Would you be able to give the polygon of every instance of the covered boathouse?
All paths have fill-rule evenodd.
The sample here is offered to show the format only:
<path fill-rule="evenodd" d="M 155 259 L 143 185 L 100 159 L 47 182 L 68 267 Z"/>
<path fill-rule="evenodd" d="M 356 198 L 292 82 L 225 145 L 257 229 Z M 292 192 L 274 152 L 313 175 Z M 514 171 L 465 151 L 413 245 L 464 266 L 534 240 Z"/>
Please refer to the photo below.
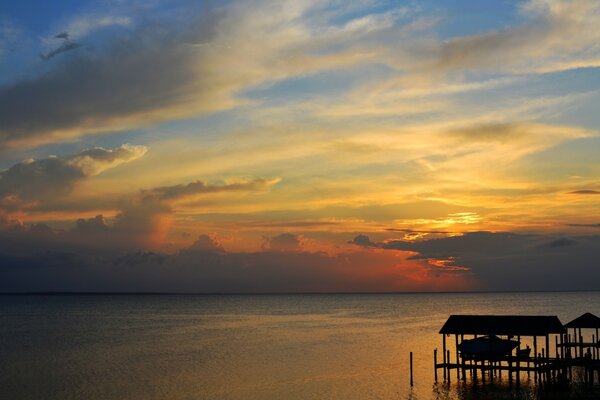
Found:
<path fill-rule="evenodd" d="M 456 369 L 457 379 L 466 379 L 467 372 L 476 380 L 481 373 L 481 378 L 485 380 L 487 374 L 491 380 L 496 376 L 501 376 L 503 371 L 507 372 L 510 381 L 515 377 L 518 383 L 521 371 L 534 374 L 535 379 L 548 379 L 561 373 L 566 373 L 563 363 L 559 362 L 565 356 L 559 352 L 559 343 L 562 344 L 565 338 L 565 328 L 557 316 L 487 315 L 451 315 L 439 332 L 442 336 L 442 362 L 438 363 L 437 348 L 434 352 L 435 379 L 439 368 L 443 369 L 444 380 L 450 380 L 451 369 Z M 454 335 L 453 343 L 447 343 L 447 338 Z M 551 343 L 555 345 L 552 352 Z"/>
<path fill-rule="evenodd" d="M 599 335 L 600 327 L 600 318 L 595 315 L 588 312 L 573 320 L 565 325 L 568 334 L 567 339 L 562 345 L 565 349 L 564 351 L 568 353 L 569 358 L 600 361 L 600 339 Z"/>

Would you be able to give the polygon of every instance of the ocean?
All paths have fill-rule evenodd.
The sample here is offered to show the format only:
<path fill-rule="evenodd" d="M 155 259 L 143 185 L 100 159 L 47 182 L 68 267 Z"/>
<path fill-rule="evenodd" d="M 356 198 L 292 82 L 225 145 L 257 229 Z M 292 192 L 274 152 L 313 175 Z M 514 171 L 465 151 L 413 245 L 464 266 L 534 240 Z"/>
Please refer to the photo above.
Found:
<path fill-rule="evenodd" d="M 487 382 L 459 382 L 454 375 L 450 383 L 434 382 L 433 349 L 441 347 L 440 328 L 450 314 L 493 314 L 556 315 L 565 323 L 587 311 L 600 315 L 600 292 L 554 293 L 376 294 L 200 295 L 0 295 L 0 399 L 363 399 L 463 400 L 472 399 L 600 399 L 600 388 L 575 385 L 558 389 L 539 388 L 525 374 L 519 387 L 503 381 Z M 409 352 L 414 353 L 414 387 L 409 384 Z"/>

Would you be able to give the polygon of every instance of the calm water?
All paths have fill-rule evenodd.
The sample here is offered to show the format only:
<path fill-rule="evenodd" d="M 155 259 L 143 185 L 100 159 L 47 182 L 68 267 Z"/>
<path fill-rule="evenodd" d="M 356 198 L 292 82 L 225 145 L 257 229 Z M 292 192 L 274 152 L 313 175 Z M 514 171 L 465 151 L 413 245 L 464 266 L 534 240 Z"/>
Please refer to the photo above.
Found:
<path fill-rule="evenodd" d="M 558 315 L 564 324 L 586 311 L 600 314 L 600 292 L 586 293 L 425 294 L 359 295 L 123 296 L 0 296 L 0 399 L 399 399 L 533 399 L 600 398 L 600 391 L 576 386 L 570 389 L 541 391 L 526 380 L 519 390 L 504 383 L 457 384 L 455 379 L 449 384 L 433 384 L 433 349 L 442 345 L 437 332 L 450 313 Z M 415 387 L 409 388 L 408 359 L 410 350 L 415 354 Z"/>

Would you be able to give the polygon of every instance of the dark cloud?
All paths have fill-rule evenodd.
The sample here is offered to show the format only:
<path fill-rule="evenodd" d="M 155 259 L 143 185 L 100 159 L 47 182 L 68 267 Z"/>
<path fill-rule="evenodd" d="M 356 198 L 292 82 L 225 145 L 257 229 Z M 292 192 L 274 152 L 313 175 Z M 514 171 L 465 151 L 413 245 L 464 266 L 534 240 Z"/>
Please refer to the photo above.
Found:
<path fill-rule="evenodd" d="M 380 246 L 376 243 L 372 242 L 368 236 L 361 234 L 357 236 L 352 240 L 347 243 L 363 247 L 378 247 Z"/>
<path fill-rule="evenodd" d="M 395 254 L 382 250 L 348 252 L 335 255 L 299 249 L 299 238 L 288 233 L 276 236 L 271 250 L 247 253 L 228 253 L 212 236 L 200 235 L 194 244 L 178 253 L 169 255 L 148 251 L 114 247 L 99 249 L 83 242 L 75 243 L 72 237 L 91 234 L 90 227 L 104 232 L 107 225 L 100 216 L 83 222 L 79 222 L 74 230 L 66 232 L 50 232 L 50 237 L 43 237 L 28 227 L 22 227 L 19 234 L 0 229 L 0 292 L 39 291 L 135 291 L 158 292 L 294 292 L 361 291 L 433 289 L 444 289 L 439 277 L 456 276 L 456 272 L 430 268 L 425 265 L 405 269 L 397 265 L 399 260 Z M 430 275 L 432 280 L 414 279 L 413 273 Z"/>
<path fill-rule="evenodd" d="M 250 191 L 263 191 L 279 181 L 276 179 L 265 179 L 259 178 L 249 181 L 232 183 L 223 185 L 209 185 L 202 181 L 197 181 L 186 184 L 159 187 L 142 191 L 142 196 L 155 198 L 158 200 L 176 200 L 201 194 L 205 194 L 221 192 Z"/>
<path fill-rule="evenodd" d="M 147 150 L 145 146 L 134 146 L 126 144 L 114 149 L 95 148 L 82 151 L 73 155 L 62 157 L 53 156 L 38 160 L 31 159 L 20 162 L 5 170 L 0 172 L 0 204 L 6 207 L 18 208 L 31 203 L 37 204 L 38 201 L 50 201 L 61 198 L 70 193 L 76 183 L 85 178 L 99 174 L 105 170 L 126 162 L 134 160 L 144 155 Z"/>
<path fill-rule="evenodd" d="M 481 231 L 483 232 L 473 232 L 460 236 L 455 236 L 418 241 L 389 240 L 380 247 L 387 249 L 393 249 L 420 252 L 425 257 L 446 258 L 453 255 L 473 252 L 495 254 L 503 252 L 527 249 L 528 242 L 522 239 L 529 236 L 505 232 L 496 233 Z"/>
<path fill-rule="evenodd" d="M 77 219 L 76 224 L 75 231 L 79 233 L 94 232 L 107 232 L 110 228 L 110 227 L 106 219 L 102 215 L 98 215 L 94 217 L 89 219 Z"/>
<path fill-rule="evenodd" d="M 147 23 L 128 36 L 114 39 L 107 47 L 107 51 L 74 54 L 48 73 L 41 76 L 0 87 L 0 149 L 14 144 L 29 145 L 53 141 L 58 137 L 71 137 L 82 132 L 107 131 L 123 129 L 123 127 L 144 125 L 149 122 L 174 117 L 182 110 L 174 111 L 181 103 L 196 104 L 195 109 L 200 111 L 218 108 L 217 85 L 210 77 L 199 73 L 199 50 L 192 46 L 192 42 L 210 39 L 218 17 L 207 12 L 192 23 L 188 19 L 175 29 L 167 29 L 158 23 Z M 70 42 L 49 53 L 48 57 L 73 49 L 76 44 Z"/>
<path fill-rule="evenodd" d="M 600 191 L 584 189 L 585 190 L 579 190 L 568 192 L 568 194 L 587 195 L 596 195 L 600 194 Z"/>
<path fill-rule="evenodd" d="M 572 224 L 567 224 L 567 226 L 580 227 L 596 228 L 600 228 L 600 223 L 585 224 L 575 223 L 570 223 Z"/>
<path fill-rule="evenodd" d="M 62 43 L 56 48 L 45 53 L 40 54 L 40 58 L 44 60 L 48 60 L 52 58 L 61 53 L 72 51 L 77 49 L 81 47 L 82 45 L 76 42 L 72 42 L 69 37 L 69 33 L 65 31 L 58 34 L 53 37 L 56 39 L 62 39 Z"/>
<path fill-rule="evenodd" d="M 576 241 L 568 238 L 558 238 L 560 239 L 553 240 L 549 242 L 542 245 L 542 247 L 562 247 L 569 246 L 573 245 L 577 243 Z"/>
<path fill-rule="evenodd" d="M 192 245 L 183 252 L 186 254 L 199 252 L 220 253 L 225 253 L 225 250 L 222 245 L 218 242 L 216 238 L 210 236 L 205 234 L 203 234 L 198 236 L 198 237 Z"/>
<path fill-rule="evenodd" d="M 302 239 L 299 235 L 295 235 L 290 233 L 284 233 L 267 239 L 266 242 L 267 246 L 265 247 L 269 250 L 274 251 L 287 252 L 300 251 L 302 248 Z"/>
<path fill-rule="evenodd" d="M 382 248 L 417 252 L 414 258 L 433 260 L 450 260 L 446 265 L 468 267 L 473 273 L 488 289 L 501 290 L 596 290 L 600 288 L 600 271 L 597 267 L 597 261 L 600 257 L 600 236 L 594 235 L 590 236 L 562 237 L 543 235 L 528 235 L 505 232 L 473 232 L 458 236 L 410 242 L 399 240 L 391 240 L 381 245 Z"/>
<path fill-rule="evenodd" d="M 167 258 L 166 256 L 153 252 L 145 252 L 140 250 L 132 253 L 127 253 L 123 255 L 116 257 L 113 262 L 116 265 L 124 264 L 129 266 L 146 265 L 160 265 L 164 263 Z"/>

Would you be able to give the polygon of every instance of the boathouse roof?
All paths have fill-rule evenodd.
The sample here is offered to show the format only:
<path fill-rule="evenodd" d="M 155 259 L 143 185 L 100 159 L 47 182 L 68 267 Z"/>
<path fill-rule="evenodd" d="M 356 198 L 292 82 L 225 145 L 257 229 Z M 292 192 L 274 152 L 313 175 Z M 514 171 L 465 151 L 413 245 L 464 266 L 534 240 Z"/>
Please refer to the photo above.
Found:
<path fill-rule="evenodd" d="M 565 329 L 557 316 L 488 315 L 451 315 L 439 332 L 441 334 L 462 334 L 485 335 L 537 336 L 544 336 L 548 334 L 559 333 L 563 333 Z"/>
<path fill-rule="evenodd" d="M 586 312 L 586 313 L 575 319 L 571 321 L 564 326 L 567 328 L 600 328 L 600 318 L 593 314 Z"/>

